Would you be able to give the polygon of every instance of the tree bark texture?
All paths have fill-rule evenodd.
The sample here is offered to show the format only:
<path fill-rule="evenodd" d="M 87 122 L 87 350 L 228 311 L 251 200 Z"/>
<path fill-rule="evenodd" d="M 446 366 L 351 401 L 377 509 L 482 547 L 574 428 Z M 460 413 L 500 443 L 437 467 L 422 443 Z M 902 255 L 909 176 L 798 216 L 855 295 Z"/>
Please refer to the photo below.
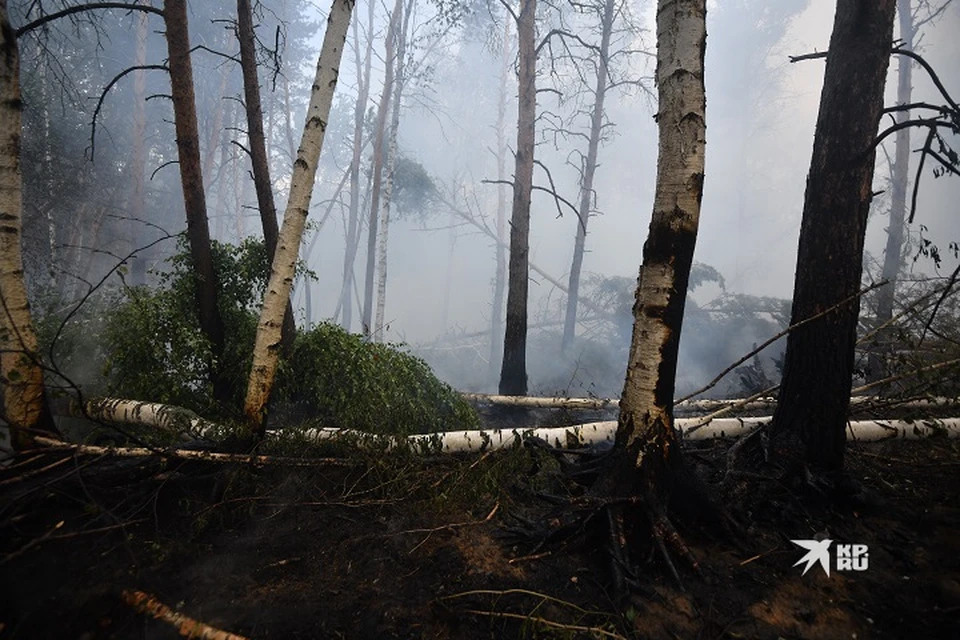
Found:
<path fill-rule="evenodd" d="M 597 58 L 597 72 L 587 154 L 584 160 L 578 216 L 573 255 L 569 277 L 567 300 L 561 346 L 562 351 L 566 352 L 574 341 L 578 304 L 579 288 L 588 224 L 594 198 L 593 184 L 597 166 L 598 153 L 604 118 L 604 104 L 608 81 L 608 58 L 610 41 L 615 13 L 616 0 L 605 0 L 604 9 L 601 21 L 601 40 Z"/>
<path fill-rule="evenodd" d="M 527 395 L 526 351 L 527 333 L 529 266 L 529 226 L 535 146 L 536 92 L 536 0 L 521 0 L 518 17 L 518 127 L 513 190 L 504 344 L 499 391 L 502 395 Z"/>
<path fill-rule="evenodd" d="M 266 146 L 255 47 L 255 37 L 250 0 L 237 0 L 239 45 L 243 80 L 248 139 L 253 172 L 254 183 L 267 253 L 271 260 L 275 254 L 279 231 L 270 175 L 269 162 Z M 286 358 L 292 357 L 296 328 L 292 305 L 288 299 L 282 327 L 281 349 Z"/>
<path fill-rule="evenodd" d="M 244 409 L 248 423 L 257 436 L 262 437 L 265 427 L 265 411 L 277 370 L 283 318 L 292 286 L 296 262 L 308 213 L 320 155 L 336 85 L 347 31 L 355 0 L 334 0 L 330 12 L 306 116 L 306 121 L 291 178 L 291 187 L 258 325 L 252 366 Z"/>
<path fill-rule="evenodd" d="M 831 37 L 801 224 L 791 321 L 793 325 L 849 298 L 854 301 L 819 319 L 804 325 L 788 335 L 783 379 L 774 420 L 774 447 L 789 454 L 800 448 L 807 467 L 827 472 L 842 471 L 847 414 L 851 391 L 858 313 L 864 237 L 871 198 L 875 153 L 873 146 L 883 106 L 883 93 L 890 53 L 896 0 L 838 0 L 833 31 Z"/>
<path fill-rule="evenodd" d="M 196 276 L 196 301 L 200 326 L 211 346 L 215 362 L 210 364 L 215 399 L 223 401 L 229 399 L 230 391 L 217 362 L 222 354 L 224 346 L 224 326 L 217 302 L 218 282 L 213 263 L 200 156 L 198 129 L 188 31 L 186 0 L 165 0 L 164 13 L 178 154 L 178 158 L 187 222 L 187 234 L 191 257 Z"/>
<path fill-rule="evenodd" d="M 19 54 L 15 34 L 8 20 L 6 0 L 0 0 L 0 383 L 3 391 L 0 414 L 10 428 L 11 445 L 18 450 L 30 445 L 37 430 L 56 432 L 44 391 L 43 373 L 39 358 L 37 338 L 32 322 L 24 279 L 21 242 L 22 220 L 22 177 L 20 165 L 22 105 L 19 76 Z"/>
<path fill-rule="evenodd" d="M 674 430 L 673 401 L 680 334 L 699 221 L 705 166 L 705 115 L 704 60 L 706 41 L 706 0 L 660 0 L 657 13 L 658 53 L 656 75 L 660 104 L 656 118 L 659 130 L 659 147 L 654 208 L 643 255 L 633 311 L 634 322 L 624 389 L 621 398 L 613 468 L 607 479 L 624 490 L 644 496 L 651 510 L 666 505 L 671 483 L 667 481 L 667 471 L 676 470 L 681 456 Z"/>
<path fill-rule="evenodd" d="M 905 230 L 907 192 L 909 181 L 909 165 L 911 129 L 907 127 L 895 132 L 894 162 L 891 169 L 890 184 L 891 201 L 886 243 L 881 278 L 888 282 L 878 290 L 876 316 L 876 325 L 882 325 L 891 320 L 898 276 L 901 265 Z M 886 378 L 889 374 L 885 353 L 889 351 L 892 331 L 881 331 L 878 337 L 878 352 L 870 354 L 867 381 L 872 382 Z M 901 47 L 913 51 L 915 32 L 912 16 L 911 0 L 897 0 L 897 11 L 899 20 Z M 897 105 L 905 105 L 911 103 L 912 91 L 912 74 L 913 60 L 906 56 L 899 56 L 898 63 Z M 901 123 L 909 118 L 908 111 L 897 111 L 894 116 L 896 123 Z"/>

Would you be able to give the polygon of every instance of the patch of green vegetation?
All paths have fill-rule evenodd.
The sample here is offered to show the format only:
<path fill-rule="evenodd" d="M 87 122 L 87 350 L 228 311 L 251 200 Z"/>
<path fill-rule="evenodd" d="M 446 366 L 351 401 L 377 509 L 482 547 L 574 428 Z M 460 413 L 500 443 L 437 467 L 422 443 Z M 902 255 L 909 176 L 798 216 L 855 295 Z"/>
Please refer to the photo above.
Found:
<path fill-rule="evenodd" d="M 220 281 L 219 306 L 225 328 L 225 348 L 220 363 L 215 359 L 211 346 L 199 328 L 194 297 L 194 273 L 185 247 L 170 262 L 171 270 L 161 275 L 158 287 L 128 287 L 106 315 L 104 358 L 110 394 L 126 398 L 174 404 L 190 409 L 208 418 L 224 420 L 238 415 L 250 370 L 259 306 L 266 285 L 267 261 L 262 242 L 247 240 L 238 247 L 214 243 L 214 260 Z M 437 379 L 426 363 L 403 350 L 401 346 L 369 343 L 333 324 L 325 323 L 297 334 L 292 358 L 281 363 L 271 405 L 271 427 L 308 421 L 313 426 L 348 428 L 372 433 L 405 435 L 432 431 L 475 428 L 480 422 L 474 410 L 450 386 Z M 215 367 L 226 373 L 234 394 L 225 406 L 214 401 L 210 376 Z"/>

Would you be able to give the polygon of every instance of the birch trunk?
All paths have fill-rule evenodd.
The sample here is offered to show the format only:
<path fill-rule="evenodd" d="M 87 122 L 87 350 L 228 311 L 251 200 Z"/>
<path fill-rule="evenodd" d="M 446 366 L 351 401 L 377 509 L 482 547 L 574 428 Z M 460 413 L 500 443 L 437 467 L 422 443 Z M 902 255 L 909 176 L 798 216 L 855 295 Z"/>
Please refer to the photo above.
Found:
<path fill-rule="evenodd" d="M 229 385 L 219 368 L 218 361 L 224 348 L 224 326 L 217 303 L 218 282 L 213 263 L 201 166 L 198 130 L 188 30 L 186 0 L 165 0 L 164 14 L 177 142 L 179 166 L 187 221 L 187 233 L 191 257 L 196 275 L 195 297 L 201 329 L 211 346 L 214 360 L 209 365 L 215 398 L 222 402 L 228 400 L 230 395 Z"/>
<path fill-rule="evenodd" d="M 802 464 L 810 471 L 834 476 L 842 472 L 845 443 L 844 435 L 851 391 L 858 317 L 864 240 L 875 162 L 875 140 L 883 106 L 883 94 L 892 41 L 895 0 L 878 0 L 866 3 L 855 0 L 839 0 L 829 47 L 801 225 L 792 309 L 791 326 L 850 299 L 834 312 L 795 329 L 788 335 L 783 376 L 772 436 L 774 450 L 782 453 L 789 470 Z"/>
<path fill-rule="evenodd" d="M 502 395 L 525 395 L 527 391 L 526 353 L 529 270 L 529 225 L 535 146 L 536 92 L 536 0 L 521 0 L 518 18 L 518 125 L 511 222 L 509 268 L 503 355 L 499 391 Z"/>
<path fill-rule="evenodd" d="M 378 227 L 380 213 L 381 191 L 383 181 L 384 151 L 387 123 L 393 91 L 395 53 L 397 30 L 397 21 L 402 10 L 402 0 L 396 0 L 391 16 L 386 41 L 385 64 L 385 77 L 379 105 L 375 133 L 373 164 L 372 170 L 373 178 L 368 229 L 367 250 L 362 317 L 362 332 L 367 339 L 371 339 L 373 334 L 373 294 L 376 259 Z"/>
<path fill-rule="evenodd" d="M 249 149 L 251 158 L 255 188 L 267 255 L 272 260 L 276 250 L 279 231 L 270 175 L 269 158 L 266 148 L 255 46 L 255 37 L 250 0 L 237 0 L 238 24 L 237 35 L 239 43 L 243 82 Z M 286 358 L 292 357 L 296 329 L 292 305 L 288 298 L 282 325 L 281 350 Z"/>
<path fill-rule="evenodd" d="M 10 428 L 11 444 L 17 450 L 29 447 L 37 430 L 56 432 L 44 391 L 43 371 L 40 364 L 37 339 L 32 323 L 24 279 L 21 241 L 22 219 L 22 178 L 20 164 L 22 106 L 19 77 L 19 55 L 15 35 L 7 16 L 6 0 L 0 0 L 0 381 L 2 385 L 2 416 Z"/>
<path fill-rule="evenodd" d="M 594 99 L 587 153 L 584 162 L 574 248 L 569 278 L 566 311 L 560 351 L 566 352 L 574 342 L 580 281 L 588 224 L 594 198 L 593 184 L 596 171 L 599 146 L 602 130 L 604 114 L 604 104 L 608 83 L 608 59 L 616 0 L 605 0 L 604 9 L 601 21 L 601 41 L 598 54 L 596 82 L 594 92 Z"/>
<path fill-rule="evenodd" d="M 659 149 L 654 209 L 644 250 L 633 313 L 634 322 L 625 383 L 620 403 L 614 462 L 600 486 L 618 495 L 628 494 L 643 496 L 646 507 L 654 514 L 663 514 L 669 505 L 670 493 L 684 469 L 674 428 L 673 401 L 679 342 L 690 270 L 698 231 L 705 165 L 705 116 L 704 61 L 706 37 L 705 23 L 706 9 L 705 0 L 659 0 L 657 15 L 657 65 Z"/>
<path fill-rule="evenodd" d="M 265 428 L 265 411 L 277 369 L 283 318 L 293 281 L 296 261 L 309 209 L 320 154 L 338 76 L 346 34 L 354 4 L 354 0 L 334 0 L 328 19 L 327 26 L 314 80 L 303 133 L 292 174 L 290 191 L 257 330 L 252 367 L 245 404 L 245 413 L 250 429 L 261 438 Z"/>
<path fill-rule="evenodd" d="M 397 157 L 397 141 L 402 97 L 404 86 L 406 40 L 408 35 L 410 3 L 404 11 L 403 0 L 398 0 L 396 9 L 401 11 L 401 15 L 393 18 L 397 24 L 403 24 L 398 30 L 399 36 L 396 40 L 396 65 L 389 132 L 386 175 L 383 192 L 380 221 L 380 236 L 378 241 L 377 270 L 377 294 L 374 338 L 379 341 L 384 341 L 384 321 L 386 297 L 388 236 L 390 220 L 390 210 L 392 202 L 394 186 L 394 175 Z"/>

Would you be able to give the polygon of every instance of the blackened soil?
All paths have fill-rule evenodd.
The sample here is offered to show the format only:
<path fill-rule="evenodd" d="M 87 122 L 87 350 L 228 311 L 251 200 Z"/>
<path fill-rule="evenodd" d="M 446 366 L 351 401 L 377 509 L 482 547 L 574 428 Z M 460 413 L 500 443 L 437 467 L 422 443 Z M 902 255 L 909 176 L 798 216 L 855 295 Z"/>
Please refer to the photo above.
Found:
<path fill-rule="evenodd" d="M 396 455 L 352 459 L 351 465 L 325 464 L 302 468 L 49 454 L 22 458 L 0 475 L 0 638 L 177 638 L 175 626 L 135 611 L 120 598 L 124 590 L 143 591 L 177 612 L 212 627 L 251 638 L 863 638 L 960 638 L 960 443 L 932 440 L 855 445 L 849 448 L 848 469 L 870 491 L 867 501 L 838 506 L 795 497 L 757 477 L 755 493 L 738 491 L 736 502 L 719 489 L 728 442 L 703 443 L 688 452 L 717 496 L 744 528 L 738 540 L 726 540 L 707 531 L 683 532 L 705 571 L 697 576 L 677 557 L 681 588 L 655 550 L 645 554 L 638 594 L 617 601 L 608 594 L 605 538 L 588 534 L 539 547 L 508 534 L 520 519 L 550 519 L 550 508 L 535 493 L 569 491 L 549 454 L 524 451 L 422 460 Z M 828 578 L 816 565 L 804 577 L 794 565 L 804 552 L 789 541 L 819 536 L 841 543 L 868 544 L 869 568 L 863 572 L 832 572 Z"/>

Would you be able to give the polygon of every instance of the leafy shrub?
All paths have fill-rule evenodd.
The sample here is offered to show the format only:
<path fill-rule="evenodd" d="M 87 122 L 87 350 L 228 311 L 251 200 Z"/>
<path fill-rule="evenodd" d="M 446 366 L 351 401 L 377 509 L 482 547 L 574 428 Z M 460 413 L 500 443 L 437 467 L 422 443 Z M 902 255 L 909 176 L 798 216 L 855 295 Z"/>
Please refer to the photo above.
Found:
<path fill-rule="evenodd" d="M 323 323 L 298 336 L 292 361 L 281 368 L 277 392 L 279 397 L 304 407 L 324 425 L 352 428 L 374 433 L 422 433 L 446 430 L 475 428 L 479 422 L 476 413 L 451 387 L 438 379 L 424 361 L 402 350 L 397 346 L 365 342 L 359 335 L 350 333 L 332 323 Z"/>
<path fill-rule="evenodd" d="M 118 396 L 180 405 L 210 417 L 235 415 L 242 402 L 251 365 L 259 304 L 266 284 L 267 262 L 263 242 L 248 240 L 238 247 L 214 243 L 214 261 L 220 280 L 219 305 L 225 327 L 225 349 L 221 363 L 215 363 L 210 344 L 200 330 L 194 299 L 194 276 L 188 253 L 183 248 L 171 261 L 171 270 L 161 276 L 159 286 L 129 288 L 124 299 L 109 313 L 106 332 L 109 392 Z M 474 427 L 479 421 L 474 411 L 452 388 L 438 380 L 427 364 L 394 346 L 368 343 L 334 325 L 322 324 L 310 330 L 298 332 L 292 361 L 281 363 L 271 405 L 272 415 L 292 415 L 321 424 L 380 433 L 407 433 Z M 217 364 L 225 371 L 233 391 L 230 407 L 218 406 L 213 399 L 210 371 Z"/>

